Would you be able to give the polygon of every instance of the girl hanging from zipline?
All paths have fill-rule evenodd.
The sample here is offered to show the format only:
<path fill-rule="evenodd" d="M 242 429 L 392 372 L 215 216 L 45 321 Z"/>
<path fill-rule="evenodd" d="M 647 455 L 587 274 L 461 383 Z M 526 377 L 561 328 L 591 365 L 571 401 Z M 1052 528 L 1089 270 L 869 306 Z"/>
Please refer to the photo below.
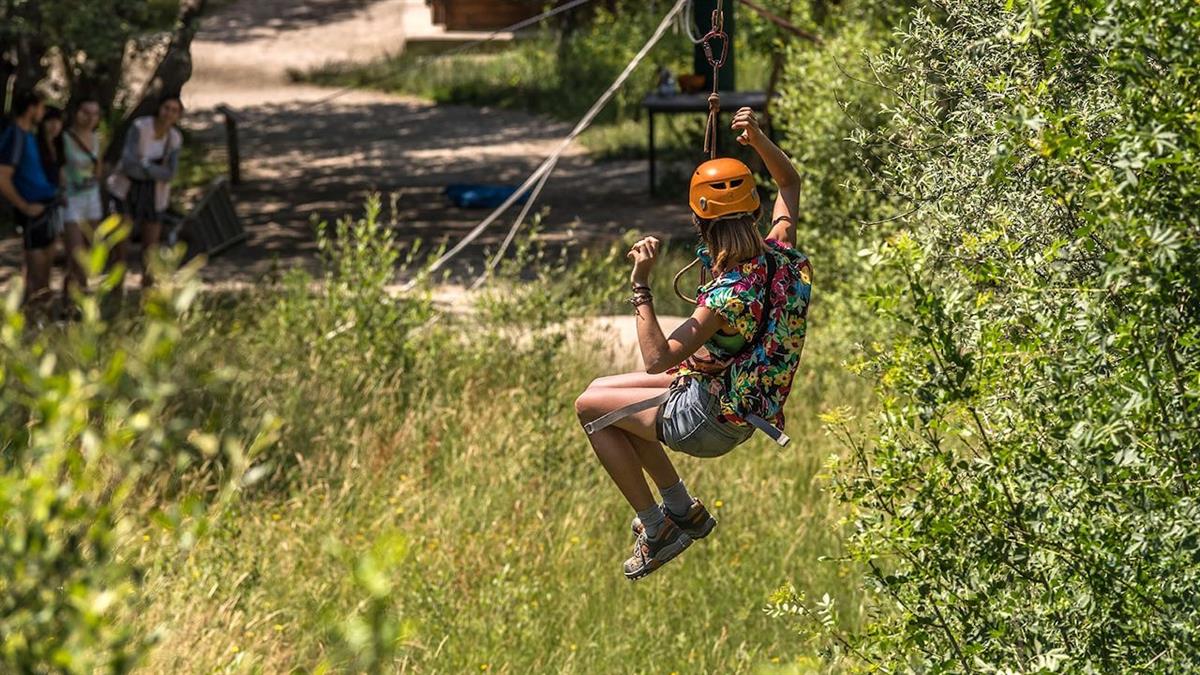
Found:
<path fill-rule="evenodd" d="M 746 164 L 734 159 L 714 159 L 701 165 L 692 176 L 689 201 L 701 242 L 697 256 L 713 279 L 698 288 L 695 313 L 667 338 L 655 315 L 649 280 L 659 252 L 659 240 L 649 236 L 636 243 L 627 256 L 634 262 L 631 278 L 639 344 L 646 371 L 597 378 L 578 398 L 575 408 L 598 458 L 637 514 L 633 526 L 637 541 L 622 570 L 630 580 L 648 575 L 714 529 L 716 521 L 701 502 L 691 496 L 661 445 L 694 457 L 720 457 L 748 439 L 757 427 L 784 446 L 783 411 L 804 343 L 812 271 L 806 256 L 794 248 L 800 177 L 788 158 L 761 130 L 753 111 L 742 107 L 732 121 L 740 143 L 756 149 L 778 187 L 769 233 L 764 240 L 758 228 L 762 211 L 754 178 Z M 642 473 L 651 474 L 664 503 L 658 505 Z"/>

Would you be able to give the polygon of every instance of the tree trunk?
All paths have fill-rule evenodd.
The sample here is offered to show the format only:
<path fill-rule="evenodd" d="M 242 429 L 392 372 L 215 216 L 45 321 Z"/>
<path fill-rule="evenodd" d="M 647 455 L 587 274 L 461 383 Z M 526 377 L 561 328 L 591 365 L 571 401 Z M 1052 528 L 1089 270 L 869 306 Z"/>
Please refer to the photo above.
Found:
<path fill-rule="evenodd" d="M 134 119 L 155 113 L 160 99 L 167 95 L 178 96 L 192 75 L 191 45 L 199 26 L 206 4 L 206 0 L 181 0 L 179 20 L 165 54 L 143 90 L 138 104 L 129 109 L 115 133 L 106 153 L 106 159 L 111 163 L 119 158 L 128 128 Z"/>
<path fill-rule="evenodd" d="M 18 8 L 10 1 L 4 13 L 4 22 L 14 24 L 19 18 L 28 27 L 21 33 L 4 31 L 11 42 L 0 46 L 6 63 L 4 86 L 8 86 L 8 77 L 15 76 L 14 92 L 33 90 L 45 78 L 48 70 L 44 60 L 49 47 L 45 44 L 41 13 L 36 3 L 28 3 Z"/>
<path fill-rule="evenodd" d="M 81 72 L 73 73 L 74 77 L 70 87 L 71 97 L 71 105 L 85 98 L 95 99 L 100 105 L 102 110 L 112 110 L 119 90 L 123 73 L 124 59 L 122 54 L 92 64 Z M 67 69 L 68 76 L 72 75 L 72 71 Z"/>

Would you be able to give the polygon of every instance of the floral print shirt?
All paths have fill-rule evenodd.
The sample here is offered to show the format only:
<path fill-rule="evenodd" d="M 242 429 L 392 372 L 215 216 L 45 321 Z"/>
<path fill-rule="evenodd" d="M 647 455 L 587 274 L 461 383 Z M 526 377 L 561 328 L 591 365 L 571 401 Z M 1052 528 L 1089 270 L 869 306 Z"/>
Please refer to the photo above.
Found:
<path fill-rule="evenodd" d="M 754 339 L 760 320 L 769 321 L 761 342 L 740 355 L 723 350 L 717 342 L 710 339 L 703 348 L 672 371 L 680 378 L 696 379 L 721 399 L 721 421 L 741 426 L 747 425 L 743 415 L 756 414 L 782 430 L 784 423 L 783 406 L 790 392 L 792 381 L 798 366 L 806 334 L 806 317 L 811 294 L 811 265 L 804 254 L 776 240 L 767 240 L 767 252 L 726 272 L 698 289 L 697 304 L 717 313 L 748 342 Z M 771 289 L 772 308 L 770 317 L 763 317 L 767 254 L 775 257 L 776 269 Z M 711 267 L 711 257 L 702 245 L 697 253 L 706 267 Z"/>

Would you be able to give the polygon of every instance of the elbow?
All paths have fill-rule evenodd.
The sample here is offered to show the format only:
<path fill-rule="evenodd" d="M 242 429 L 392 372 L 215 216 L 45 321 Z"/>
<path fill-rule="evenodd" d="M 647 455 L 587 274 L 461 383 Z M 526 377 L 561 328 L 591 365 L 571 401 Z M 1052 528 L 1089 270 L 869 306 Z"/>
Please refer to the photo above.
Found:
<path fill-rule="evenodd" d="M 794 196 L 798 197 L 799 193 L 801 180 L 799 175 L 794 169 L 786 175 L 779 178 L 776 182 L 781 193 L 790 193 Z"/>
<path fill-rule="evenodd" d="M 646 363 L 646 373 L 648 374 L 655 375 L 665 373 L 673 364 L 662 358 L 657 358 Z"/>

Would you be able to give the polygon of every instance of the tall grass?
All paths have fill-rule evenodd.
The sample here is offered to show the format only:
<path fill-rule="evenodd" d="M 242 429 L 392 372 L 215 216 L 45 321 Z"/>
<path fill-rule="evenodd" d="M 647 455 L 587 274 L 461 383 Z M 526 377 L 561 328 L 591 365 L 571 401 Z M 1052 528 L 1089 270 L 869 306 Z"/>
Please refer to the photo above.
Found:
<path fill-rule="evenodd" d="M 389 672 L 750 672 L 771 667 L 815 668 L 812 649 L 762 612 L 772 590 L 788 582 L 805 591 L 835 594 L 842 606 L 855 606 L 855 594 L 843 568 L 820 559 L 841 553 L 840 514 L 822 490 L 821 467 L 838 446 L 823 434 L 817 416 L 825 407 L 862 404 L 868 390 L 839 365 L 851 347 L 837 331 L 833 312 L 814 311 L 812 338 L 788 408 L 792 446 L 781 452 L 759 437 L 721 461 L 677 460 L 691 488 L 714 507 L 721 524 L 714 536 L 691 548 L 680 560 L 635 586 L 618 569 L 630 546 L 629 510 L 594 458 L 573 415 L 572 401 L 592 377 L 637 366 L 611 351 L 612 337 L 577 319 L 604 309 L 623 288 L 624 265 L 619 255 L 592 255 L 566 263 L 544 258 L 541 276 L 520 282 L 507 274 L 464 315 L 438 311 L 424 295 L 390 298 L 384 289 L 396 259 L 372 209 L 364 223 L 343 223 L 324 240 L 331 268 L 319 285 L 301 277 L 238 299 L 237 309 L 215 300 L 189 324 L 196 349 L 239 374 L 237 392 L 218 401 L 194 400 L 235 425 L 270 412 L 280 417 L 279 441 L 256 458 L 261 480 L 212 520 L 189 548 L 178 544 L 188 511 L 149 502 L 142 509 L 176 514 L 139 522 L 124 546 L 129 559 L 144 573 L 140 601 L 129 606 L 125 618 L 139 635 L 156 631 L 163 637 L 143 665 L 145 672 L 286 672 L 323 662 L 334 669 L 363 668 L 363 644 L 372 644 L 370 625 L 389 625 L 396 652 L 369 661 Z M 390 558 L 363 568 L 363 560 L 377 560 L 382 540 Z M 654 283 L 663 296 L 670 277 L 665 273 Z"/>

